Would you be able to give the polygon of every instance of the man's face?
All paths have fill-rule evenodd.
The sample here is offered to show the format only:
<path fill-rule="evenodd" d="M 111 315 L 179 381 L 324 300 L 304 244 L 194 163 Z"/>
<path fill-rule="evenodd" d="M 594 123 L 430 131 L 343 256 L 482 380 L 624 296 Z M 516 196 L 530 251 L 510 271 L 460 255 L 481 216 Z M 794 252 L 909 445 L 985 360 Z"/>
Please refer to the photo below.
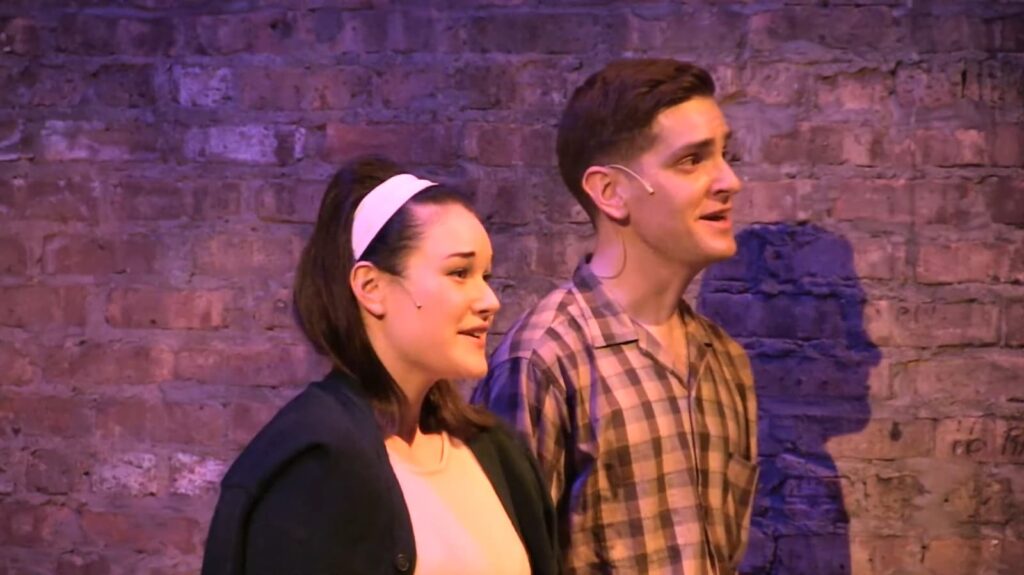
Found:
<path fill-rule="evenodd" d="M 627 163 L 654 189 L 651 195 L 635 180 L 624 184 L 632 186 L 627 201 L 631 225 L 639 239 L 668 264 L 699 270 L 714 262 L 730 257 L 737 251 L 732 225 L 731 198 L 741 190 L 741 184 L 725 158 L 725 150 L 730 131 L 725 118 L 716 102 L 712 98 L 698 97 L 664 110 L 652 122 L 653 144 L 643 153 Z"/>

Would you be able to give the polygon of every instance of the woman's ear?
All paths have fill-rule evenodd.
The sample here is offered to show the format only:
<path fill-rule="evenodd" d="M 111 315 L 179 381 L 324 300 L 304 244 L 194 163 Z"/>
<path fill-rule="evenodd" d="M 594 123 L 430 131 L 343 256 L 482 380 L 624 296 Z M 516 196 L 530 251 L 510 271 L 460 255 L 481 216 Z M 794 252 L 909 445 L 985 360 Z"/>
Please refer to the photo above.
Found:
<path fill-rule="evenodd" d="M 609 168 L 602 166 L 590 166 L 582 176 L 582 186 L 585 192 L 589 195 L 599 211 L 611 220 L 619 222 L 628 219 L 629 211 L 626 201 L 625 191 Z"/>
<path fill-rule="evenodd" d="M 369 313 L 378 319 L 383 317 L 385 312 L 384 293 L 382 282 L 382 272 L 374 264 L 364 261 L 358 261 L 351 271 L 349 280 L 352 291 L 359 305 Z"/>

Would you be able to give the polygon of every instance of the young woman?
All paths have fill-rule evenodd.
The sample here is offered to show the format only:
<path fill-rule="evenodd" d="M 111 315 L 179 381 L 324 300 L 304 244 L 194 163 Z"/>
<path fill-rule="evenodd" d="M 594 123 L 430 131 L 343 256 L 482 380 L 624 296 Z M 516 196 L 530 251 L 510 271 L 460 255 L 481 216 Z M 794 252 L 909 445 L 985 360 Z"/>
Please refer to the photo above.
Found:
<path fill-rule="evenodd" d="M 450 380 L 482 377 L 486 371 L 486 333 L 500 305 L 487 282 L 493 254 L 487 233 L 464 199 L 450 189 L 402 172 L 390 161 L 368 157 L 347 165 L 334 176 L 323 198 L 314 232 L 301 257 L 295 284 L 296 312 L 303 331 L 318 351 L 331 359 L 334 369 L 287 404 L 248 445 L 225 476 L 208 537 L 202 573 L 206 575 L 358 574 L 409 573 L 424 575 L 557 573 L 558 569 L 553 509 L 529 451 L 491 416 L 464 402 Z"/>

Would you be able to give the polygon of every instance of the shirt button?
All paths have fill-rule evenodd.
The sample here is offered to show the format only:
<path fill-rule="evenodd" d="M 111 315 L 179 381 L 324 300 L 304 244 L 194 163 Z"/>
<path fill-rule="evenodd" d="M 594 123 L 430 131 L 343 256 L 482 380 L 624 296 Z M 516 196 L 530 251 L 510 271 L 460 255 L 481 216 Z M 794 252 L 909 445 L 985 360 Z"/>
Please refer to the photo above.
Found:
<path fill-rule="evenodd" d="M 399 553 L 395 558 L 394 562 L 395 566 L 400 572 L 407 572 L 410 566 L 409 558 L 404 553 Z"/>

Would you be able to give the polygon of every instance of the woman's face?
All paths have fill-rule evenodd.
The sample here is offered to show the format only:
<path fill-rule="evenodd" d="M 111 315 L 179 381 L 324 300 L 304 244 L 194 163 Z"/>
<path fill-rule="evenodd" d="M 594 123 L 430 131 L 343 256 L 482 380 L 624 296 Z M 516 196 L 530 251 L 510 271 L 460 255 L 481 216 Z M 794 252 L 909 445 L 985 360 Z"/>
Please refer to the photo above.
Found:
<path fill-rule="evenodd" d="M 453 203 L 437 205 L 411 205 L 421 236 L 406 255 L 402 276 L 385 276 L 384 289 L 386 293 L 387 308 L 383 320 L 384 334 L 401 369 L 406 375 L 431 381 L 479 378 L 487 374 L 486 335 L 500 304 L 488 283 L 492 259 L 492 247 L 487 233 L 478 218 L 463 206 Z"/>

